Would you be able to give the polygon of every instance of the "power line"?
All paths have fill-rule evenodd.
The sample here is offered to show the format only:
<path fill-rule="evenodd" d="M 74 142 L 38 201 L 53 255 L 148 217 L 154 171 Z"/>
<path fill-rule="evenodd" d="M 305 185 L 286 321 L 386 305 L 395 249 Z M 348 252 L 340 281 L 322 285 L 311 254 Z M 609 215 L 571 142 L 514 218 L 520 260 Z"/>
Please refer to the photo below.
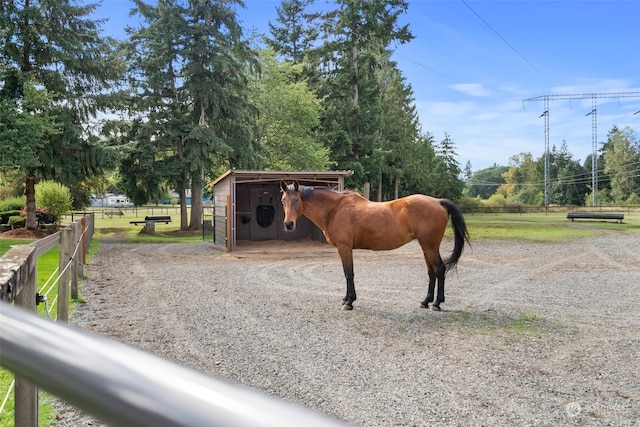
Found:
<path fill-rule="evenodd" d="M 640 97 L 640 92 L 634 92 L 593 93 L 589 94 L 562 94 L 544 95 L 523 100 L 523 110 L 525 102 L 540 101 L 544 101 L 544 112 L 540 117 L 545 117 L 545 206 L 547 203 L 548 185 L 549 179 L 548 174 L 547 161 L 549 150 L 549 128 L 550 130 L 549 117 L 550 113 L 549 104 L 549 100 L 559 100 L 592 99 L 592 110 L 585 116 L 591 116 L 592 120 L 592 187 L 593 191 L 592 202 L 592 206 L 597 206 L 598 184 L 599 173 L 598 170 L 598 150 L 597 129 L 597 102 L 598 98 L 636 98 Z"/>
<path fill-rule="evenodd" d="M 413 62 L 413 63 L 430 71 L 441 76 L 450 80 L 456 83 L 462 83 L 461 81 L 454 78 L 446 74 L 426 65 L 419 62 L 413 59 L 401 54 L 396 51 L 393 51 L 393 55 L 396 55 L 403 58 L 408 61 Z"/>
<path fill-rule="evenodd" d="M 464 0 L 460 0 L 463 4 L 477 16 L 486 26 L 502 40 L 505 44 L 519 56 L 536 71 L 540 72 L 540 70 L 532 63 L 512 45 L 496 30 L 484 19 Z"/>

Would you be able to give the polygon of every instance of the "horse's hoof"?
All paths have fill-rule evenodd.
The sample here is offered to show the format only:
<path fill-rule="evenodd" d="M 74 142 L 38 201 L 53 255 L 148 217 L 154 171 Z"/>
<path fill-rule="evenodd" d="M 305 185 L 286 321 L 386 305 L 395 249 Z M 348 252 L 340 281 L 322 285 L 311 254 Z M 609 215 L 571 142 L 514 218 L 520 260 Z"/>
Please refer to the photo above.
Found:
<path fill-rule="evenodd" d="M 342 310 L 346 310 L 345 311 L 349 310 L 353 310 L 353 306 L 350 304 L 344 303 L 342 306 Z"/>
<path fill-rule="evenodd" d="M 441 311 L 441 308 L 438 306 L 432 305 L 431 308 L 432 311 Z"/>
<path fill-rule="evenodd" d="M 423 301 L 420 305 L 421 308 L 429 308 L 428 303 L 426 305 Z"/>

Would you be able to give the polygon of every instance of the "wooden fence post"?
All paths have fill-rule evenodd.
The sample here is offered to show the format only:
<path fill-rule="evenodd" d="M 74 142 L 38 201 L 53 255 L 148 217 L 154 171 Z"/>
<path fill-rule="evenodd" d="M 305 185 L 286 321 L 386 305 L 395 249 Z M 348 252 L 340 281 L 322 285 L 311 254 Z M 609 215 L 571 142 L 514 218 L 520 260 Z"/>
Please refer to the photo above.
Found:
<path fill-rule="evenodd" d="M 81 276 L 83 276 L 83 267 L 85 263 L 86 265 L 86 248 L 87 238 L 86 240 L 87 220 L 85 215 L 82 219 L 81 224 L 81 250 L 82 258 L 81 267 L 82 271 Z"/>
<path fill-rule="evenodd" d="M 14 421 L 16 427 L 33 427 L 38 425 L 38 389 L 33 383 L 17 375 L 15 376 L 14 412 Z M 19 247 L 19 251 L 25 250 L 25 261 L 19 268 L 17 273 L 22 286 L 20 292 L 16 295 L 15 304 L 32 312 L 36 312 L 36 277 L 35 277 L 37 257 L 34 256 L 35 249 L 31 246 L 26 245 Z"/>
<path fill-rule="evenodd" d="M 71 238 L 71 229 L 68 227 L 60 231 L 60 244 L 59 267 L 60 274 L 58 281 L 57 319 L 60 321 L 68 322 L 69 292 L 69 271 L 67 267 L 70 257 L 69 249 Z"/>
<path fill-rule="evenodd" d="M 78 298 L 78 278 L 82 273 L 80 267 L 81 263 L 79 262 L 81 255 L 82 257 L 81 250 L 78 245 L 80 236 L 80 225 L 81 224 L 77 223 L 72 224 L 73 235 L 71 247 L 72 252 L 73 256 L 72 263 L 71 290 L 71 298 Z"/>
<path fill-rule="evenodd" d="M 232 212 L 231 199 L 229 194 L 226 197 L 226 232 L 227 236 L 226 243 L 226 251 L 231 252 L 233 248 L 232 235 Z"/>

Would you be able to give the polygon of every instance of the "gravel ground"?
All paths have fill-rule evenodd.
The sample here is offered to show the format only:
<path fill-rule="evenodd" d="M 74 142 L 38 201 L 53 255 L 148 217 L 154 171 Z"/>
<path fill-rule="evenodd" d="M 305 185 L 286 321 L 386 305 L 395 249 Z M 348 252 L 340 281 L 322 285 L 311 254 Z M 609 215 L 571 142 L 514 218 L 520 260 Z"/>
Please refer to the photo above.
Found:
<path fill-rule="evenodd" d="M 205 372 L 265 391 L 360 426 L 481 426 L 639 425 L 640 413 L 640 236 L 612 230 L 599 236 L 561 244 L 480 240 L 464 253 L 456 271 L 449 274 L 442 313 L 418 308 L 426 293 L 426 269 L 418 244 L 412 243 L 392 252 L 356 251 L 355 260 L 357 299 L 352 312 L 339 310 L 345 288 L 341 265 L 335 248 L 317 244 L 262 244 L 231 255 L 216 251 L 210 244 L 126 244 L 102 239 L 101 248 L 86 268 L 82 294 L 87 301 L 72 315 L 73 324 Z M 101 424 L 58 402 L 59 426 L 95 426 Z M 450 253 L 450 243 L 444 243 L 443 254 Z"/>

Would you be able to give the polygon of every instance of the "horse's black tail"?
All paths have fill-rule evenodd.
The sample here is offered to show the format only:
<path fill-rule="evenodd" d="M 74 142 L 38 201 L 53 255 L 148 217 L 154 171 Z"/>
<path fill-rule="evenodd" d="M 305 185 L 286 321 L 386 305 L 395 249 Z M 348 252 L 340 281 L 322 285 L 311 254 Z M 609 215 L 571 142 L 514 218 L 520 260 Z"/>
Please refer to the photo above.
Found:
<path fill-rule="evenodd" d="M 463 215 L 455 203 L 447 199 L 441 199 L 440 203 L 447 211 L 451 219 L 454 235 L 454 248 L 451 256 L 444 261 L 447 270 L 455 266 L 459 260 L 464 249 L 465 241 L 470 244 L 468 230 Z"/>

